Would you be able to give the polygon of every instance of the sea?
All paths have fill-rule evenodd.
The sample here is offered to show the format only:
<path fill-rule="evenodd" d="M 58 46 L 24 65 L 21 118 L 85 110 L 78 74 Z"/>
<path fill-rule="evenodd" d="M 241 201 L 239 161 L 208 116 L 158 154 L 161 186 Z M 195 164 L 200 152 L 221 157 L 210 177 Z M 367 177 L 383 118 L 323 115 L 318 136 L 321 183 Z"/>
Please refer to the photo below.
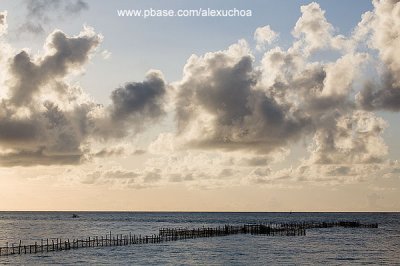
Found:
<path fill-rule="evenodd" d="M 177 228 L 218 227 L 226 224 L 239 225 L 250 223 L 274 223 L 321 221 L 359 221 L 363 223 L 379 223 L 379 228 L 330 228 L 308 229 L 306 236 L 289 236 L 235 235 L 205 238 L 189 239 L 163 243 L 108 247 L 96 247 L 47 253 L 5 256 L 0 258 L 0 264 L 44 265 L 49 264 L 78 265 L 247 265 L 393 265 L 400 265 L 400 213 L 267 213 L 203 212 L 74 212 L 79 217 L 73 218 L 73 212 L 0 212 L 0 246 L 13 243 L 31 244 L 42 239 L 69 239 L 84 238 L 109 234 L 140 234 L 145 235 L 157 234 L 159 229 L 165 227 Z"/>

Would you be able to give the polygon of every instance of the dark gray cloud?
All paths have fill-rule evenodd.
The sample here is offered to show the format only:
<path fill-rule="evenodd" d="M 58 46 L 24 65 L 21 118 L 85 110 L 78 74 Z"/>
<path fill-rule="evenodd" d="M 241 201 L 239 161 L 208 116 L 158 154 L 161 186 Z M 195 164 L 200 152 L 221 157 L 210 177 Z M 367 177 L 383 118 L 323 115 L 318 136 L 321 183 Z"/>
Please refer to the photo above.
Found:
<path fill-rule="evenodd" d="M 2 12 L 0 12 L 0 24 L 1 26 L 5 25 L 6 21 L 6 14 Z"/>
<path fill-rule="evenodd" d="M 92 156 L 97 157 L 103 158 L 112 156 L 116 156 L 123 155 L 125 152 L 124 148 L 120 147 L 116 148 L 106 148 L 102 149 L 99 151 L 93 154 Z"/>
<path fill-rule="evenodd" d="M 157 71 L 150 71 L 143 82 L 138 82 L 128 83 L 121 87 L 114 90 L 111 94 L 112 103 L 107 108 L 106 116 L 97 121 L 97 127 L 95 130 L 97 135 L 104 138 L 123 137 L 130 133 L 136 133 L 142 130 L 144 125 L 159 120 L 165 113 L 164 106 L 167 87 L 161 72 Z"/>
<path fill-rule="evenodd" d="M 34 95 L 39 92 L 44 87 L 56 81 L 61 78 L 65 77 L 70 71 L 78 69 L 86 63 L 90 54 L 101 43 L 101 37 L 91 32 L 87 32 L 75 37 L 67 37 L 62 31 L 54 31 L 48 38 L 47 48 L 52 52 L 44 57 L 38 62 L 34 62 L 28 53 L 23 51 L 18 54 L 12 59 L 10 68 L 13 78 L 11 81 L 13 85 L 10 90 L 10 103 L 16 106 L 26 105 L 30 103 Z"/>
<path fill-rule="evenodd" d="M 83 158 L 80 154 L 72 155 L 74 154 L 47 154 L 43 148 L 36 151 L 27 151 L 21 150 L 4 154 L 0 154 L 0 165 L 4 167 L 22 166 L 29 167 L 27 166 L 46 165 L 73 165 L 81 163 Z"/>
<path fill-rule="evenodd" d="M 3 110 L 1 110 L 3 115 L 1 116 L 0 125 L 1 130 L 0 133 L 0 139 L 2 146 L 14 146 L 19 144 L 17 143 L 23 142 L 22 146 L 33 144 L 37 141 L 40 136 L 40 129 L 41 125 L 40 125 L 39 121 L 35 121 L 32 119 L 13 119 Z"/>
<path fill-rule="evenodd" d="M 36 34 L 44 33 L 46 26 L 50 21 L 62 19 L 74 15 L 76 15 L 85 10 L 89 8 L 88 4 L 82 0 L 27 0 L 26 3 L 26 20 L 20 28 L 19 30 L 23 32 L 28 32 Z"/>
<path fill-rule="evenodd" d="M 85 160 L 85 147 L 84 143 L 89 130 L 88 115 L 91 106 L 81 105 L 71 110 L 62 110 L 55 104 L 51 102 L 45 102 L 41 110 L 32 109 L 32 113 L 30 117 L 22 118 L 17 118 L 16 114 L 4 107 L 0 109 L 0 143 L 1 147 L 11 151 L 3 154 L 0 163 L 9 166 L 13 164 L 24 166 L 39 164 L 50 165 L 54 159 L 53 164 L 75 164 Z"/>
<path fill-rule="evenodd" d="M 363 90 L 358 93 L 356 97 L 357 101 L 361 108 L 367 110 L 371 111 L 378 110 L 384 110 L 396 112 L 400 111 L 400 86 L 396 85 L 396 81 L 391 73 L 387 73 L 386 77 L 382 79 L 381 85 L 371 81 L 367 83 Z"/>
<path fill-rule="evenodd" d="M 160 72 L 150 72 L 146 77 L 146 81 L 130 83 L 113 91 L 111 95 L 112 104 L 111 109 L 111 115 L 114 120 L 122 120 L 129 119 L 129 117 L 139 115 L 150 118 L 157 118 L 165 113 L 162 106 L 163 98 L 166 92 L 166 85 Z"/>

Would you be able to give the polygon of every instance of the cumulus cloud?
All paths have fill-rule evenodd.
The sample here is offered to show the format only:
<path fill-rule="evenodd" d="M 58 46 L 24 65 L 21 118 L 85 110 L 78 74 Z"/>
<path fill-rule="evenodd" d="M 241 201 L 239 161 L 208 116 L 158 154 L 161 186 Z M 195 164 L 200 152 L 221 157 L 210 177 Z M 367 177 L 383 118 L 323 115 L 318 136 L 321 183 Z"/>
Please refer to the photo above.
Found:
<path fill-rule="evenodd" d="M 53 20 L 67 17 L 69 16 L 78 14 L 84 10 L 87 10 L 89 6 L 85 1 L 81 0 L 28 0 L 26 3 L 26 20 L 20 28 L 19 30 L 23 32 L 27 32 L 31 33 L 36 34 L 44 33 L 46 24 Z"/>
<path fill-rule="evenodd" d="M 209 53 L 202 57 L 192 56 L 185 65 L 184 76 L 177 89 L 177 120 L 179 133 L 183 139 L 187 139 L 188 146 L 196 148 L 233 150 L 240 149 L 256 150 L 261 153 L 268 153 L 276 150 L 292 140 L 298 139 L 302 131 L 306 129 L 309 121 L 308 117 L 298 112 L 290 103 L 277 100 L 274 96 L 269 94 L 257 87 L 260 74 L 253 66 L 253 58 L 249 51 L 246 43 L 243 41 L 231 46 L 228 50 L 213 53 Z"/>
<path fill-rule="evenodd" d="M 66 76 L 80 72 L 102 40 L 102 36 L 96 33 L 90 28 L 86 27 L 79 35 L 70 37 L 58 30 L 50 34 L 47 39 L 42 56 L 33 57 L 26 51 L 21 51 L 8 60 L 7 71 L 6 94 L 0 100 L 0 164 L 4 166 L 23 166 L 65 164 L 79 164 L 92 158 L 116 155 L 121 155 L 123 151 L 116 149 L 106 148 L 94 153 L 91 148 L 91 142 L 111 137 L 119 139 L 130 134 L 134 134 L 142 130 L 145 123 L 151 121 L 163 115 L 163 97 L 166 91 L 166 86 L 161 73 L 157 71 L 150 71 L 143 83 L 129 83 L 125 86 L 114 90 L 111 95 L 112 104 L 108 106 L 98 105 L 86 95 L 80 87 L 71 85 L 66 82 Z"/>
<path fill-rule="evenodd" d="M 387 160 L 388 148 L 383 139 L 383 131 L 387 127 L 387 123 L 381 118 L 370 112 L 357 110 L 347 114 L 338 116 L 330 127 L 321 128 L 316 131 L 313 141 L 309 148 L 311 156 L 307 159 L 302 159 L 299 166 L 286 168 L 275 171 L 266 171 L 270 168 L 256 168 L 247 178 L 251 183 L 267 185 L 274 185 L 283 183 L 288 181 L 299 182 L 316 182 L 322 185 L 333 185 L 363 182 L 377 178 L 386 178 L 396 175 L 397 167 L 398 163 Z"/>
<path fill-rule="evenodd" d="M 320 7 L 318 3 L 312 2 L 311 4 L 302 6 L 301 11 L 302 15 L 297 22 L 292 32 L 294 36 L 301 39 L 301 43 L 297 43 L 304 49 L 307 55 L 308 54 L 318 49 L 324 48 L 328 48 L 332 40 L 333 26 L 329 23 L 325 17 L 325 12 Z"/>
<path fill-rule="evenodd" d="M 383 1 L 378 1 L 373 1 L 375 9 L 375 18 L 372 24 L 374 30 L 373 43 L 374 47 L 379 50 L 380 56 L 388 69 L 393 75 L 394 82 L 393 84 L 398 87 L 400 86 L 400 56 L 398 52 L 398 47 L 400 47 L 400 18 L 399 14 L 400 10 L 400 2 L 395 0 Z"/>
<path fill-rule="evenodd" d="M 79 106 L 71 110 L 62 110 L 56 105 L 47 101 L 40 110 L 31 109 L 31 114 L 26 117 L 19 117 L 15 112 L 11 111 L 5 107 L 0 110 L 0 117 L 2 118 L 0 124 L 1 131 L 0 136 L 0 143 L 3 149 L 10 152 L 3 153 L 2 157 L 8 157 L 7 161 L 3 158 L 2 161 L 9 165 L 13 162 L 17 165 L 27 165 L 26 159 L 30 159 L 29 164 L 33 165 L 38 164 L 59 164 L 63 163 L 68 164 L 78 163 L 84 159 L 85 147 L 84 143 L 87 132 L 87 127 L 89 106 L 85 105 Z M 20 162 L 16 157 L 21 156 Z"/>
<path fill-rule="evenodd" d="M 314 137 L 314 148 L 312 152 L 311 160 L 318 164 L 351 164 L 378 163 L 383 161 L 388 152 L 388 148 L 383 140 L 382 134 L 387 125 L 385 121 L 381 118 L 377 117 L 372 113 L 361 111 L 355 111 L 353 113 L 339 117 L 334 125 L 329 128 L 324 128 L 317 131 Z"/>
<path fill-rule="evenodd" d="M 56 31 L 50 34 L 46 42 L 45 49 L 48 53 L 35 62 L 27 52 L 23 51 L 17 54 L 12 60 L 10 68 L 12 77 L 10 81 L 12 84 L 10 90 L 10 103 L 16 106 L 26 105 L 31 102 L 31 98 L 43 88 L 57 80 L 64 77 L 72 71 L 78 69 L 87 62 L 91 53 L 101 43 L 102 36 L 97 34 L 90 28 L 86 28 L 77 36 L 69 37 L 61 31 Z"/>
<path fill-rule="evenodd" d="M 366 82 L 365 89 L 359 93 L 357 99 L 362 108 L 369 110 L 379 110 L 400 111 L 400 56 L 398 50 L 400 46 L 400 19 L 399 15 L 400 9 L 400 1 L 391 0 L 389 1 L 373 1 L 375 9 L 370 16 L 367 29 L 372 32 L 370 43 L 372 47 L 378 50 L 380 59 L 383 64 L 381 70 L 381 77 L 380 81 L 370 81 Z"/>
<path fill-rule="evenodd" d="M 367 61 L 368 55 L 361 53 L 352 53 L 344 55 L 331 63 L 307 62 L 298 50 L 291 48 L 286 51 L 279 47 L 266 51 L 260 67 L 254 67 L 254 59 L 245 42 L 241 41 L 225 50 L 198 56 L 192 56 L 185 65 L 183 79 L 176 86 L 176 108 L 178 128 L 178 138 L 186 143 L 186 147 L 201 149 L 243 150 L 266 154 L 274 152 L 281 152 L 289 145 L 303 138 L 314 134 L 319 130 L 330 130 L 330 126 L 340 117 L 355 109 L 351 97 L 353 83 L 359 72 L 353 65 L 360 65 Z"/>
<path fill-rule="evenodd" d="M 245 165 L 255 168 L 250 176 L 255 183 L 268 184 L 277 180 L 290 180 L 292 176 L 297 176 L 297 180 L 316 180 L 334 182 L 348 178 L 353 181 L 360 181 L 366 176 L 365 171 L 369 166 L 383 164 L 387 160 L 388 148 L 383 139 L 383 133 L 387 125 L 383 119 L 368 111 L 374 109 L 364 104 L 360 105 L 361 96 L 374 98 L 375 105 L 380 104 L 377 95 L 367 95 L 365 89 L 354 97 L 357 92 L 355 83 L 365 80 L 363 67 L 374 61 L 371 54 L 363 48 L 362 52 L 358 51 L 358 43 L 369 35 L 373 15 L 369 12 L 365 14 L 350 36 L 334 35 L 334 28 L 326 19 L 323 11 L 318 4 L 312 3 L 301 8 L 302 14 L 293 31 L 295 39 L 293 46 L 286 50 L 280 47 L 276 47 L 265 52 L 260 66 L 256 66 L 255 60 L 246 42 L 240 41 L 225 50 L 207 53 L 202 56 L 192 55 L 186 63 L 182 79 L 174 84 L 177 130 L 177 135 L 163 134 L 151 145 L 150 151 L 161 150 L 173 151 L 189 149 L 237 152 L 244 154 L 257 153 L 252 160 L 244 159 L 235 161 L 236 165 Z M 312 139 L 312 144 L 309 149 L 310 156 L 300 168 L 277 174 L 270 170 L 271 157 L 278 152 L 284 154 L 291 144 Z M 333 61 L 311 61 L 309 54 L 322 49 L 340 51 L 341 55 Z M 349 163 L 361 166 L 356 172 L 349 168 Z M 184 180 L 178 176 L 175 180 Z M 392 94 L 391 100 L 396 101 Z M 265 155 L 258 158 L 257 154 Z"/>
<path fill-rule="evenodd" d="M 322 92 L 322 96 L 340 96 L 348 96 L 351 90 L 356 74 L 358 74 L 358 69 L 354 66 L 359 66 L 367 60 L 368 56 L 364 53 L 358 53 L 354 54 L 347 54 L 337 60 L 336 62 L 327 64 L 325 67 L 326 77 L 324 81 L 324 88 Z"/>
<path fill-rule="evenodd" d="M 75 164 L 84 160 L 85 154 L 85 140 L 88 133 L 89 123 L 89 113 L 93 104 L 82 99 L 80 90 L 69 86 L 63 80 L 65 76 L 82 67 L 88 60 L 90 55 L 101 41 L 102 37 L 87 27 L 77 36 L 69 37 L 61 31 L 56 31 L 49 35 L 46 42 L 44 55 L 34 60 L 25 50 L 10 58 L 8 68 L 7 95 L 1 99 L 0 110 L 0 144 L 3 149 L 0 161 L 3 166 L 21 165 L 26 166 L 40 164 L 44 165 L 59 164 Z M 63 103 L 59 96 L 69 96 L 73 95 L 75 99 L 81 98 L 82 102 Z"/>
<path fill-rule="evenodd" d="M 277 38 L 279 34 L 278 34 L 271 29 L 269 25 L 266 25 L 268 26 L 258 27 L 254 33 L 254 38 L 256 42 L 256 49 L 258 50 L 262 50 L 264 49 L 273 42 Z"/>

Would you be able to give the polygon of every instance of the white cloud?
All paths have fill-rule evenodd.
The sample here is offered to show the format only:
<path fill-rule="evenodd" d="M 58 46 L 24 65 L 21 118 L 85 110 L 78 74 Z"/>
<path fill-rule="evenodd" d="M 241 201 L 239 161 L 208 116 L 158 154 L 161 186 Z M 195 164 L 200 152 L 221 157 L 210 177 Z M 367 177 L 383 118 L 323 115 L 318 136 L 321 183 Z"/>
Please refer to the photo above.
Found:
<path fill-rule="evenodd" d="M 254 38 L 256 42 L 256 49 L 260 51 L 264 49 L 269 45 L 271 44 L 278 38 L 279 34 L 275 32 L 271 29 L 269 25 L 266 25 L 268 26 L 258 27 L 254 33 Z"/>
<path fill-rule="evenodd" d="M 333 30 L 333 26 L 326 20 L 325 15 L 325 11 L 321 10 L 319 4 L 313 2 L 309 4 L 302 6 L 301 9 L 302 15 L 296 23 L 292 33 L 295 37 L 300 39 L 300 43 L 298 43 L 304 50 L 305 54 L 307 55 L 316 50 L 329 47 L 332 38 Z"/>

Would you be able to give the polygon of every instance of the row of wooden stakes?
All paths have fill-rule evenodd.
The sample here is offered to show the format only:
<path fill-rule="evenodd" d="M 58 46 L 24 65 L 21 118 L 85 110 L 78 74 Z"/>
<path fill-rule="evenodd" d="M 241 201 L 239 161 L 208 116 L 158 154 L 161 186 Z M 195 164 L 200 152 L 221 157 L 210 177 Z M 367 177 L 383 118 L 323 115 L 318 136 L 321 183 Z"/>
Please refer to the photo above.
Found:
<path fill-rule="evenodd" d="M 84 239 L 74 239 L 71 241 L 67 239 L 63 241 L 60 239 L 42 240 L 33 244 L 23 245 L 21 240 L 16 244 L 9 245 L 8 242 L 5 247 L 0 247 L 0 256 L 4 256 L 20 254 L 33 254 L 90 247 L 121 246 L 140 244 L 147 244 L 198 238 L 224 236 L 238 234 L 267 235 L 268 236 L 306 236 L 306 229 L 315 228 L 346 227 L 357 228 L 357 227 L 370 228 L 377 228 L 378 224 L 363 224 L 359 222 L 353 222 L 345 221 L 343 222 L 328 222 L 288 223 L 250 224 L 231 226 L 233 225 L 227 225 L 216 227 L 205 227 L 193 229 L 181 228 L 161 228 L 158 234 L 142 236 L 133 234 L 126 235 L 118 234 L 113 236 L 111 232 L 105 236 L 97 237 L 91 237 Z"/>

